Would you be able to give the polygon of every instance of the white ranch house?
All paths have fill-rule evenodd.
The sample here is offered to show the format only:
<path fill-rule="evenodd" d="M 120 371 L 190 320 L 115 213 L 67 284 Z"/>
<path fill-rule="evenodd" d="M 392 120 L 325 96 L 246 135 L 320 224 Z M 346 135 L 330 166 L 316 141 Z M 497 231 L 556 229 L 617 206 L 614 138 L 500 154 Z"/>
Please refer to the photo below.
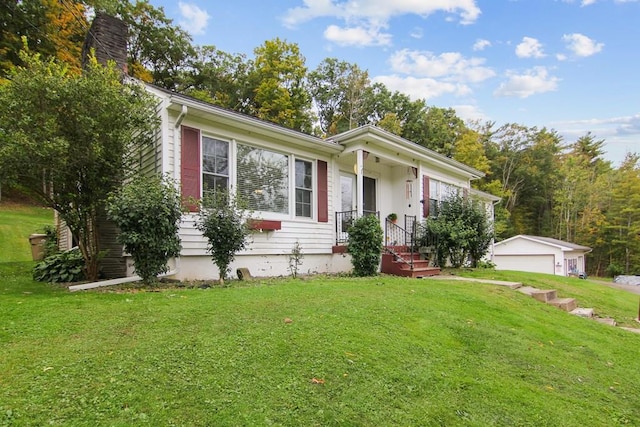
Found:
<path fill-rule="evenodd" d="M 470 182 L 483 176 L 481 172 L 374 126 L 365 126 L 325 139 L 318 138 L 212 105 L 189 97 L 147 85 L 148 90 L 160 99 L 161 126 L 157 146 L 145 153 L 143 163 L 145 169 L 170 176 L 180 183 L 183 197 L 201 198 L 204 191 L 215 186 L 238 192 L 249 204 L 259 221 L 254 224 L 255 231 L 248 249 L 238 254 L 231 269 L 248 268 L 252 276 L 276 276 L 288 274 L 289 256 L 297 241 L 304 255 L 301 273 L 333 273 L 351 271 L 350 255 L 345 254 L 346 225 L 351 218 L 375 213 L 387 229 L 386 244 L 395 246 L 407 244 L 407 237 L 415 222 L 429 215 L 434 206 L 451 191 L 460 190 L 484 201 L 489 215 L 493 219 L 493 204 L 499 198 L 471 189 Z M 185 214 L 179 231 L 183 249 L 179 258 L 172 261 L 172 271 L 176 279 L 217 279 L 219 274 L 206 251 L 207 242 L 194 226 L 197 212 Z M 398 224 L 392 231 L 385 224 L 385 217 L 392 212 L 398 214 Z M 127 261 L 127 274 L 132 275 L 133 266 Z"/>

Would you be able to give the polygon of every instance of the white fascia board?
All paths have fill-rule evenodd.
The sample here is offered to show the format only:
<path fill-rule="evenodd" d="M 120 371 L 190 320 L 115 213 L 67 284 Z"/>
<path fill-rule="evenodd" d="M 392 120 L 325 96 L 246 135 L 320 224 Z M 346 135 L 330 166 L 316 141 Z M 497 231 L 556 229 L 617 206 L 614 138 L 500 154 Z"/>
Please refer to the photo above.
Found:
<path fill-rule="evenodd" d="M 471 179 L 478 179 L 486 176 L 483 172 L 440 154 L 434 151 L 372 125 L 366 125 L 332 137 L 331 139 L 343 145 L 348 145 L 365 140 L 367 140 L 391 146 L 393 150 L 402 151 L 404 155 L 411 157 L 416 157 L 420 160 L 434 163 L 441 168 L 457 172 L 458 173 L 462 172 Z"/>
<path fill-rule="evenodd" d="M 341 145 L 326 141 L 317 137 L 293 130 L 268 122 L 229 110 L 224 109 L 207 103 L 175 94 L 171 96 L 171 104 L 170 108 L 180 112 L 183 106 L 187 106 L 189 110 L 188 115 L 217 122 L 228 126 L 237 128 L 289 142 L 298 144 L 313 150 L 329 154 L 336 154 L 341 152 L 345 149 Z"/>

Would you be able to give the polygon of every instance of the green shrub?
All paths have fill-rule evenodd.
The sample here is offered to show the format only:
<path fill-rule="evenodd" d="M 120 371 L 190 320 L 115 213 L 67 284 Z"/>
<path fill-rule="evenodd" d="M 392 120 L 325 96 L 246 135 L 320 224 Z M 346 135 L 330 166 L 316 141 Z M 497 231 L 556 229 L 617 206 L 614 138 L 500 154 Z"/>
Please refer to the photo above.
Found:
<path fill-rule="evenodd" d="M 44 256 L 45 258 L 52 255 L 57 254 L 59 251 L 58 242 L 59 244 L 57 229 L 52 225 L 45 225 L 43 228 L 43 232 L 46 236 L 44 243 Z"/>
<path fill-rule="evenodd" d="M 218 267 L 220 276 L 221 286 L 229 273 L 229 265 L 235 259 L 235 254 L 246 247 L 250 230 L 247 222 L 249 219 L 244 208 L 237 198 L 225 191 L 219 190 L 212 194 L 206 195 L 202 203 L 198 220 L 196 222 L 196 227 L 208 241 L 207 250 L 211 255 L 214 264 Z"/>
<path fill-rule="evenodd" d="M 613 277 L 624 274 L 624 268 L 618 264 L 614 263 L 612 263 L 607 266 L 606 271 L 606 272 L 609 277 Z"/>
<path fill-rule="evenodd" d="M 43 260 L 36 264 L 33 270 L 33 276 L 34 280 L 43 282 L 58 283 L 75 282 L 84 280 L 84 259 L 79 249 L 75 248 L 68 251 L 58 253 L 48 256 Z"/>
<path fill-rule="evenodd" d="M 491 269 L 495 269 L 496 265 L 491 261 L 487 260 L 478 260 L 476 264 L 476 268 Z"/>
<path fill-rule="evenodd" d="M 359 276 L 371 276 L 377 274 L 383 247 L 383 231 L 377 217 L 373 215 L 366 215 L 355 220 L 348 230 L 349 237 L 348 242 L 348 251 L 351 255 L 354 268 L 354 275 Z"/>
<path fill-rule="evenodd" d="M 179 255 L 181 248 L 178 232 L 181 215 L 181 201 L 174 182 L 154 175 L 149 177 L 138 176 L 121 188 L 109 198 L 107 209 L 109 218 L 114 221 L 121 231 L 118 237 L 119 243 L 123 244 L 126 252 L 130 254 L 134 262 L 135 271 L 142 279 L 144 283 L 150 283 L 156 280 L 157 276 L 168 271 L 168 259 Z"/>

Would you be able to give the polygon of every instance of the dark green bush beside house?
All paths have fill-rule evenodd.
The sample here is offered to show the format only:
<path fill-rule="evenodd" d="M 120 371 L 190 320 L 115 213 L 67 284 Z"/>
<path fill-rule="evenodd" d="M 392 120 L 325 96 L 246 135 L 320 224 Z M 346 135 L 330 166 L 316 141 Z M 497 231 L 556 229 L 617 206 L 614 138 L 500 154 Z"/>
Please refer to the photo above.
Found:
<path fill-rule="evenodd" d="M 374 215 L 366 215 L 355 220 L 349 229 L 348 251 L 351 256 L 354 269 L 354 275 L 359 276 L 372 276 L 377 274 L 383 248 L 383 231 L 380 225 L 379 219 Z"/>

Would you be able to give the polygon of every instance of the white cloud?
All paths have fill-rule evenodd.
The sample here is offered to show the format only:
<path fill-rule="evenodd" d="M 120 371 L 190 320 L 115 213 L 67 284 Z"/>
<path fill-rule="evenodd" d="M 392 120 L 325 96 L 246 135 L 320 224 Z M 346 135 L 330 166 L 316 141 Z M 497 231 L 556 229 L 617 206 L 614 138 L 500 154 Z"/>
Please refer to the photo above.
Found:
<path fill-rule="evenodd" d="M 552 122 L 551 124 L 562 136 L 565 141 L 573 141 L 590 132 L 598 139 L 604 139 L 605 158 L 617 164 L 621 164 L 627 153 L 640 153 L 637 142 L 640 137 L 640 112 L 638 113 L 626 116 Z"/>
<path fill-rule="evenodd" d="M 197 5 L 183 2 L 178 3 L 182 19 L 179 21 L 179 25 L 188 32 L 195 35 L 204 33 L 210 16 L 205 10 L 200 9 Z"/>
<path fill-rule="evenodd" d="M 304 6 L 292 8 L 288 10 L 283 20 L 286 26 L 295 26 L 313 19 L 321 17 L 334 17 L 346 20 L 360 20 L 384 22 L 395 16 L 410 14 L 425 16 L 438 12 L 442 12 L 459 15 L 461 24 L 469 24 L 475 22 L 481 13 L 480 9 L 476 4 L 476 0 L 401 0 L 397 1 L 381 0 L 369 0 L 365 1 L 351 0 L 344 1 L 332 0 L 303 0 Z"/>
<path fill-rule="evenodd" d="M 391 44 L 391 35 L 387 33 L 383 33 L 377 28 L 366 28 L 360 27 L 342 28 L 335 25 L 331 25 L 324 31 L 324 37 L 328 40 L 342 46 L 382 46 Z"/>
<path fill-rule="evenodd" d="M 543 50 L 542 45 L 537 39 L 525 36 L 520 44 L 518 44 L 515 51 L 517 56 L 521 58 L 541 58 L 545 56 Z"/>
<path fill-rule="evenodd" d="M 366 33 L 376 33 L 378 28 L 386 28 L 388 23 L 391 18 L 404 15 L 417 15 L 425 17 L 436 12 L 442 12 L 458 16 L 460 23 L 464 25 L 474 23 L 482 12 L 476 4 L 476 0 L 398 0 L 394 1 L 384 0 L 348 0 L 344 1 L 334 0 L 303 0 L 304 5 L 287 10 L 283 20 L 285 26 L 292 28 L 316 18 L 329 17 L 344 21 L 347 29 L 360 28 Z M 326 30 L 325 34 L 335 34 L 337 26 L 333 25 Z"/>
<path fill-rule="evenodd" d="M 490 46 L 492 45 L 490 41 L 485 39 L 477 39 L 473 46 L 473 50 L 476 51 L 481 51 L 488 47 L 492 47 Z"/>
<path fill-rule="evenodd" d="M 423 29 L 419 27 L 416 27 L 410 34 L 411 37 L 417 39 L 422 39 L 423 35 Z"/>
<path fill-rule="evenodd" d="M 568 128 L 575 127 L 594 126 L 605 127 L 611 129 L 615 129 L 615 135 L 621 135 L 640 134 L 640 113 L 638 113 L 633 115 L 607 118 L 577 120 L 557 122 L 555 122 Z"/>
<path fill-rule="evenodd" d="M 551 76 L 545 67 L 535 67 L 532 69 L 528 70 L 523 74 L 518 74 L 512 71 L 507 72 L 508 80 L 500 85 L 494 93 L 495 96 L 506 97 L 516 97 L 525 98 L 540 93 L 556 91 L 559 80 L 557 77 Z"/>
<path fill-rule="evenodd" d="M 409 75 L 433 78 L 441 78 L 447 81 L 461 82 L 464 83 L 468 82 L 475 83 L 483 81 L 495 76 L 495 72 L 491 68 L 484 66 L 485 58 L 465 58 L 460 53 L 454 52 L 446 52 L 439 55 L 436 55 L 431 52 L 403 49 L 394 53 L 389 59 L 393 71 Z"/>
<path fill-rule="evenodd" d="M 456 115 L 466 122 L 469 121 L 479 121 L 481 122 L 486 121 L 490 118 L 476 105 L 468 104 L 461 104 L 459 105 L 453 105 L 452 108 L 456 111 Z"/>
<path fill-rule="evenodd" d="M 421 99 L 431 99 L 446 94 L 453 94 L 457 96 L 463 96 L 471 93 L 470 88 L 464 84 L 444 82 L 430 78 L 405 77 L 396 75 L 390 75 L 388 76 L 378 76 L 372 79 L 374 83 L 378 82 L 384 84 L 390 91 L 398 91 L 407 94 L 414 100 Z"/>
<path fill-rule="evenodd" d="M 590 56 L 602 51 L 604 44 L 602 43 L 597 43 L 592 39 L 580 33 L 574 33 L 572 34 L 567 34 L 563 35 L 562 40 L 566 43 L 567 47 L 575 56 L 582 57 Z"/>

